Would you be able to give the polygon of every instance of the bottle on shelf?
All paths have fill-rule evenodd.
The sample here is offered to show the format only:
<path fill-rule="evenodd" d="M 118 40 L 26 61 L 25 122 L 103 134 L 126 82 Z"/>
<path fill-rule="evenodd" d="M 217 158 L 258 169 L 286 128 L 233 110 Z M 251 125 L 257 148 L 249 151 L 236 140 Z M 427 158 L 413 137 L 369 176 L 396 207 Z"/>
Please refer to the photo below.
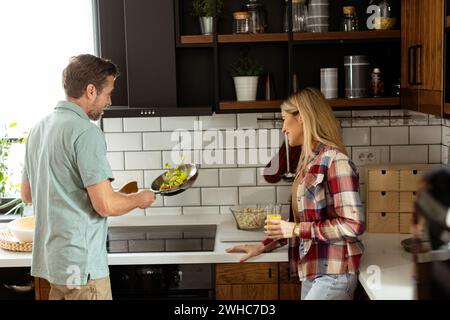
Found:
<path fill-rule="evenodd" d="M 358 20 L 355 11 L 355 7 L 353 6 L 344 6 L 343 9 L 343 18 L 341 24 L 341 31 L 349 32 L 350 31 L 357 31 L 358 29 Z"/>
<path fill-rule="evenodd" d="M 373 97 L 379 97 L 383 96 L 384 92 L 384 82 L 382 78 L 381 70 L 378 68 L 374 68 L 372 72 L 371 73 L 371 81 L 370 85 L 371 93 Z"/>
<path fill-rule="evenodd" d="M 249 0 L 247 4 L 246 3 L 246 7 L 248 11 L 251 15 L 252 25 L 251 27 L 252 33 L 265 33 L 267 28 L 266 12 L 263 4 L 261 3 L 257 0 Z"/>

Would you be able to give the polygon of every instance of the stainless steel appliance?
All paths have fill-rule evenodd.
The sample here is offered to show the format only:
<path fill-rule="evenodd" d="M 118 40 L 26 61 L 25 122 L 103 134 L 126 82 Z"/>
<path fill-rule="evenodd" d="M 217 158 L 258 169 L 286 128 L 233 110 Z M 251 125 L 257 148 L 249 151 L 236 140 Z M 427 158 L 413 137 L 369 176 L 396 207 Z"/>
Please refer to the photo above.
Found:
<path fill-rule="evenodd" d="M 176 299 L 209 300 L 215 298 L 214 283 L 214 264 L 158 264 L 156 265 L 130 265 L 110 266 L 110 274 L 113 299 L 118 300 L 138 300 Z M 108 232 L 107 249 L 110 254 L 119 253 L 158 252 L 180 252 L 203 251 L 213 251 L 217 225 L 180 225 L 178 226 L 149 226 L 127 227 L 111 227 Z M 160 260 L 165 261 L 163 255 Z"/>

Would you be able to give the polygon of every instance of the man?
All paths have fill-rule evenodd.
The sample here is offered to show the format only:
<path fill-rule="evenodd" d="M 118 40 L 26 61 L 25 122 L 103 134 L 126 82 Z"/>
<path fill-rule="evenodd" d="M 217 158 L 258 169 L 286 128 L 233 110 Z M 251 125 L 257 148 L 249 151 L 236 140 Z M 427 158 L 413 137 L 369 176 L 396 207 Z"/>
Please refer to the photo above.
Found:
<path fill-rule="evenodd" d="M 103 133 L 91 120 L 98 120 L 105 108 L 111 104 L 111 95 L 118 72 L 116 65 L 109 61 L 86 54 L 73 57 L 63 73 L 63 85 L 67 99 L 58 103 L 53 113 L 44 118 L 33 127 L 27 141 L 21 195 L 24 202 L 33 204 L 36 218 L 36 224 L 32 258 L 31 275 L 47 279 L 51 283 L 50 299 L 112 299 L 106 249 L 107 217 L 122 215 L 136 208 L 148 208 L 155 200 L 155 194 L 146 190 L 127 195 L 113 191 L 111 184 L 113 177 L 106 155 L 106 143 Z"/>

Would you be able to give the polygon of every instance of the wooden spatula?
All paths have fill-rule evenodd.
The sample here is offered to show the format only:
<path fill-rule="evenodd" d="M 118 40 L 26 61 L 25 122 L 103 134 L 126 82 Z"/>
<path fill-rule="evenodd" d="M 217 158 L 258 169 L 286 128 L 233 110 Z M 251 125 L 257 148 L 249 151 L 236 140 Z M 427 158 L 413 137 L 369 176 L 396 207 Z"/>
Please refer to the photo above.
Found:
<path fill-rule="evenodd" d="M 138 192 L 138 188 L 137 183 L 136 181 L 132 181 L 123 185 L 119 190 L 119 192 L 126 194 L 130 194 L 133 193 Z"/>

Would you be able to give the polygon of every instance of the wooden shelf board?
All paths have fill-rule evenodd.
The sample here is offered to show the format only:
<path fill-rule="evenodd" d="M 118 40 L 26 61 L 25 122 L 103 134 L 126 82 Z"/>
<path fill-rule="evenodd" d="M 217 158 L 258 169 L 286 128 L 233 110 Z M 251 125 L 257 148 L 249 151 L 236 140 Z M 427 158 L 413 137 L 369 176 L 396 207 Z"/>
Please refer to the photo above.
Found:
<path fill-rule="evenodd" d="M 249 42 L 288 42 L 288 33 L 261 33 L 259 34 L 226 34 L 218 35 L 218 43 L 228 43 Z"/>
<path fill-rule="evenodd" d="M 213 36 L 211 35 L 183 35 L 185 36 L 181 36 L 180 43 L 183 44 L 195 44 L 212 43 L 213 41 Z"/>
<path fill-rule="evenodd" d="M 381 97 L 379 98 L 369 98 L 347 99 L 342 98 L 340 99 L 329 99 L 327 100 L 333 108 L 360 107 L 362 108 L 367 107 L 400 106 L 400 97 Z M 284 100 L 273 100 L 269 101 L 262 100 L 258 101 L 247 101 L 243 102 L 233 101 L 221 101 L 219 104 L 220 110 L 237 110 L 241 109 L 244 110 L 267 109 L 274 109 L 278 108 Z"/>
<path fill-rule="evenodd" d="M 293 37 L 294 41 L 313 41 L 336 40 L 356 40 L 379 39 L 400 39 L 401 35 L 400 30 L 384 30 L 382 31 L 364 31 L 342 32 L 332 32 L 314 33 L 310 32 L 298 33 L 294 33 Z"/>
<path fill-rule="evenodd" d="M 258 100 L 256 101 L 220 101 L 219 106 L 220 110 L 237 110 L 242 109 L 246 110 L 259 109 L 272 109 L 279 108 L 283 100 Z"/>
<path fill-rule="evenodd" d="M 378 98 L 368 98 L 346 99 L 328 99 L 328 101 L 333 108 L 340 107 L 374 107 L 391 106 L 395 106 L 400 105 L 400 97 L 380 97 Z"/>
<path fill-rule="evenodd" d="M 446 16 L 446 27 L 449 28 L 450 28 L 450 16 Z"/>

